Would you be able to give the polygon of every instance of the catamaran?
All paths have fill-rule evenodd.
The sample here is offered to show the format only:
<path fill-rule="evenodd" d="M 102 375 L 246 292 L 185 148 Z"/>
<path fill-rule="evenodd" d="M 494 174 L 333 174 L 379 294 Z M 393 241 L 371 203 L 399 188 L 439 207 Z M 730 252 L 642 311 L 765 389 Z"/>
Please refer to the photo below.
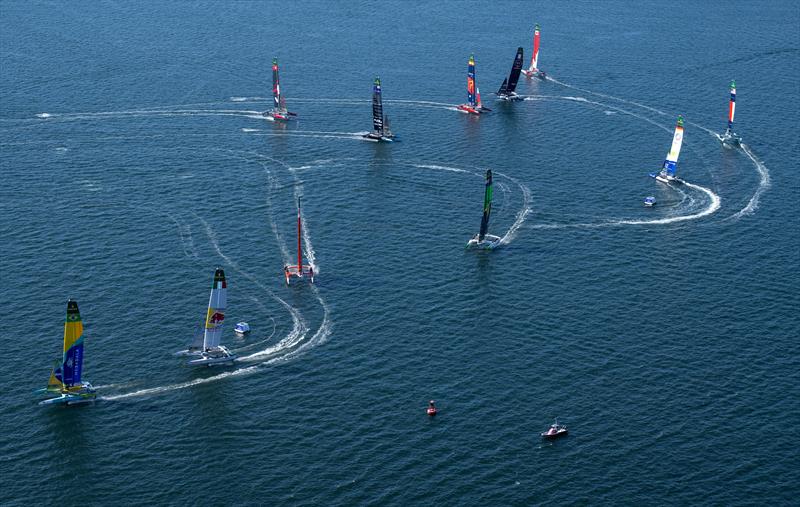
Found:
<path fill-rule="evenodd" d="M 735 81 L 732 80 L 730 84 L 730 96 L 728 120 L 728 125 L 724 134 L 720 138 L 722 143 L 736 146 L 741 143 L 741 137 L 733 131 L 733 124 L 735 111 L 736 89 Z"/>
<path fill-rule="evenodd" d="M 220 345 L 224 322 L 227 296 L 227 284 L 223 269 L 216 268 L 214 275 L 207 312 L 203 337 L 202 348 L 193 354 L 197 357 L 188 361 L 187 365 L 194 366 L 232 365 L 236 358 L 225 346 Z"/>
<path fill-rule="evenodd" d="M 521 71 L 523 62 L 523 48 L 519 47 L 516 54 L 509 77 L 505 78 L 500 88 L 496 94 L 499 99 L 507 101 L 518 101 L 523 100 L 523 97 L 519 96 L 515 91 Z"/>
<path fill-rule="evenodd" d="M 270 110 L 264 113 L 264 116 L 273 119 L 271 120 L 286 121 L 297 116 L 296 113 L 290 112 L 286 109 L 285 99 L 281 91 L 279 79 L 279 68 L 277 58 L 273 58 L 272 64 L 273 82 L 273 109 Z"/>
<path fill-rule="evenodd" d="M 493 192 L 492 173 L 491 169 L 486 171 L 485 182 L 485 189 L 483 213 L 479 233 L 467 242 L 467 248 L 473 247 L 485 249 L 493 249 L 499 245 L 501 238 L 487 233 L 491 209 Z"/>
<path fill-rule="evenodd" d="M 684 122 L 683 117 L 679 115 L 675 129 L 671 148 L 667 156 L 659 173 L 650 173 L 650 176 L 655 178 L 659 181 L 666 183 L 677 180 L 675 173 L 677 163 L 683 140 L 683 126 Z"/>
<path fill-rule="evenodd" d="M 297 265 L 284 265 L 284 271 L 286 284 L 290 286 L 290 278 L 295 277 L 301 279 L 307 277 L 312 284 L 314 281 L 314 272 L 313 267 L 309 264 L 304 265 L 302 262 L 302 250 L 301 246 L 302 230 L 302 223 L 300 207 L 300 200 L 298 197 L 297 206 L 298 211 L 297 216 Z"/>
<path fill-rule="evenodd" d="M 95 400 L 96 394 L 95 390 L 90 383 L 81 380 L 84 351 L 83 328 L 77 302 L 68 299 L 64 328 L 63 353 L 61 361 L 56 361 L 50 376 L 47 387 L 40 389 L 40 393 L 57 396 L 41 401 L 40 405 L 62 404 L 67 405 L 72 405 L 91 402 Z"/>
<path fill-rule="evenodd" d="M 537 77 L 542 80 L 546 79 L 546 73 L 538 68 L 539 60 L 540 34 L 540 28 L 537 23 L 534 28 L 533 45 L 533 51 L 529 68 L 521 71 L 527 78 Z"/>
<path fill-rule="evenodd" d="M 482 106 L 479 89 L 476 86 L 474 55 L 471 55 L 468 61 L 467 86 L 467 103 L 456 106 L 458 110 L 471 114 L 479 115 L 483 112 L 488 112 L 492 110 Z"/>
<path fill-rule="evenodd" d="M 380 78 L 376 76 L 373 86 L 373 98 L 372 102 L 373 118 L 373 131 L 362 136 L 365 139 L 376 142 L 392 142 L 395 135 L 391 132 L 388 117 L 384 116 L 382 104 L 382 94 Z"/>

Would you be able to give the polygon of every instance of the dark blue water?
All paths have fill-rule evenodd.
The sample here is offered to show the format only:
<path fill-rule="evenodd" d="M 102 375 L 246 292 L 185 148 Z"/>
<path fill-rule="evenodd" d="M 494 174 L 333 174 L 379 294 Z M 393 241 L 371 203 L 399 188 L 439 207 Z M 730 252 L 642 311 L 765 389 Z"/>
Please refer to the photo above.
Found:
<path fill-rule="evenodd" d="M 792 504 L 800 493 L 798 353 L 800 262 L 796 118 L 800 76 L 800 9 L 786 2 L 636 2 L 503 3 L 145 3 L 0 3 L 0 231 L 5 289 L 3 430 L 0 439 L 0 503 L 7 505 L 209 504 L 338 505 Z M 66 298 L 78 299 L 86 327 L 85 377 L 100 388 L 96 405 L 64 409 L 39 407 L 32 391 L 43 385 L 60 347 Z M 229 282 L 228 320 L 248 320 L 255 332 L 242 341 L 228 329 L 223 341 L 243 359 L 235 368 L 192 370 L 171 354 L 186 344 L 204 315 L 214 267 L 225 267 Z M 507 74 L 517 45 L 529 53 L 533 22 L 542 26 L 541 66 L 553 79 L 519 83 L 526 102 L 495 104 L 490 94 Z M 284 287 L 280 268 L 293 256 L 295 201 L 302 196 L 307 248 L 319 272 L 316 286 Z M 495 207 L 489 231 L 505 239 L 492 253 L 463 250 L 479 226 L 485 169 L 495 170 Z M 378 145 L 361 141 L 357 133 L 370 129 L 370 82 L 382 77 L 386 109 L 400 143 Z M 678 113 L 688 120 L 678 172 L 686 184 L 667 187 L 646 176 L 662 164 Z M 270 107 L 269 61 L 278 56 L 288 104 L 300 120 L 287 126 L 268 123 L 258 114 Z M 463 98 L 468 54 L 476 56 L 478 85 L 493 114 L 474 119 L 452 110 Z M 724 130 L 729 80 L 738 82 L 737 131 L 744 137 L 745 149 L 723 149 L 713 134 Z M 555 417 L 570 427 L 570 437 L 548 445 L 537 437 Z M 424 413 L 428 399 L 437 399 L 441 414 L 430 420 Z M 640 205 L 647 194 L 660 200 L 653 210 Z"/>

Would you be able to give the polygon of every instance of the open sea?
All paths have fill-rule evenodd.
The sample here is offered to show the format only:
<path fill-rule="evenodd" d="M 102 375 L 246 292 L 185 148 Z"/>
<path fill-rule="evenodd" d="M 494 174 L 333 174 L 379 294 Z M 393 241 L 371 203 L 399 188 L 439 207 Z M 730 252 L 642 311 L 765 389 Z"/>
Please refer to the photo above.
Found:
<path fill-rule="evenodd" d="M 796 505 L 800 494 L 800 145 L 797 125 L 800 84 L 800 7 L 796 1 L 344 2 L 32 2 L 1 0 L 0 7 L 0 197 L 4 321 L 0 451 L 0 505 L 454 505 Z M 66 299 L 77 299 L 85 325 L 84 377 L 99 389 L 95 405 L 40 408 L 37 395 L 61 351 Z M 192 369 L 176 356 L 204 320 L 214 268 L 224 267 L 229 283 L 224 343 L 240 357 L 235 367 Z M 529 61 L 534 22 L 541 25 L 540 65 L 550 79 L 519 80 L 523 102 L 499 103 L 494 97 L 520 45 Z M 317 271 L 316 283 L 285 286 L 281 268 L 295 256 L 297 199 L 302 201 L 303 248 Z M 504 240 L 494 251 L 465 250 L 481 221 L 484 171 L 494 170 L 494 206 L 489 231 Z M 359 136 L 371 129 L 371 88 L 378 75 L 397 143 L 367 143 Z M 677 174 L 684 182 L 667 186 L 647 176 L 661 168 L 678 114 L 687 120 Z M 272 124 L 260 114 L 271 107 L 271 58 L 279 58 L 283 92 L 298 121 Z M 466 100 L 466 63 L 475 54 L 478 86 L 491 113 L 473 118 L 454 109 Z M 725 130 L 731 79 L 738 85 L 735 129 L 745 141 L 741 148 L 724 148 L 715 136 Z M 545 443 L 539 436 L 556 417 L 571 430 L 567 438 Z M 231 331 L 234 322 L 248 321 L 254 332 L 242 340 Z M 439 416 L 424 414 L 429 399 L 437 400 Z M 651 210 L 641 204 L 649 194 L 659 201 Z"/>

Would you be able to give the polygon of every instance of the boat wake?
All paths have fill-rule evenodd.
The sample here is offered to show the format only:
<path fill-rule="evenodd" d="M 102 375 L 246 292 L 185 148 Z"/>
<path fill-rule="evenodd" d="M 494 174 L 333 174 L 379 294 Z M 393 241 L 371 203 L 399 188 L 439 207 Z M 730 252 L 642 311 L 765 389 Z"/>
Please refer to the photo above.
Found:
<path fill-rule="evenodd" d="M 771 185 L 769 171 L 765 165 L 756 156 L 749 147 L 742 143 L 742 150 L 749 158 L 759 175 L 759 185 L 745 207 L 725 220 L 733 219 L 737 219 L 745 215 L 751 215 L 757 210 L 760 197 Z M 561 86 L 581 92 L 635 106 L 662 116 L 672 116 L 669 114 L 656 108 L 633 101 L 610 95 L 596 92 L 571 85 L 548 76 L 547 80 L 551 81 Z M 721 136 L 713 130 L 688 120 L 686 123 L 690 125 L 706 132 L 716 139 L 721 141 Z M 575 97 L 571 100 L 580 100 L 590 102 L 583 98 L 579 97 Z M 645 119 L 637 115 L 633 115 L 640 118 Z"/>
<path fill-rule="evenodd" d="M 141 389 L 130 392 L 101 396 L 102 400 L 113 401 L 155 395 L 209 383 L 236 376 L 249 375 L 260 371 L 263 367 L 290 360 L 311 349 L 326 342 L 331 333 L 332 326 L 329 307 L 316 286 L 311 285 L 311 291 L 322 309 L 322 321 L 312 336 L 308 337 L 310 330 L 307 322 L 301 313 L 262 283 L 253 275 L 241 268 L 237 262 L 222 251 L 216 233 L 207 221 L 195 214 L 196 218 L 203 224 L 208 239 L 216 253 L 227 265 L 240 275 L 252 282 L 260 289 L 285 308 L 292 318 L 292 329 L 276 343 L 250 354 L 238 357 L 237 363 L 255 363 L 231 371 L 227 371 L 211 376 L 168 385 Z M 257 161 L 263 165 L 268 177 L 268 185 L 267 204 L 270 226 L 280 246 L 283 257 L 288 261 L 289 254 L 273 218 L 270 193 L 280 187 L 263 161 Z M 316 273 L 319 269 L 308 229 L 304 224 L 303 239 L 309 261 L 314 267 Z M 276 332 L 274 327 L 272 334 L 267 338 L 240 348 L 240 352 L 268 342 Z M 281 165 L 288 170 L 288 165 L 264 155 L 258 158 L 271 160 Z M 301 184 L 295 180 L 295 194 L 299 195 Z M 301 214 L 301 218 L 305 224 L 306 219 Z"/>

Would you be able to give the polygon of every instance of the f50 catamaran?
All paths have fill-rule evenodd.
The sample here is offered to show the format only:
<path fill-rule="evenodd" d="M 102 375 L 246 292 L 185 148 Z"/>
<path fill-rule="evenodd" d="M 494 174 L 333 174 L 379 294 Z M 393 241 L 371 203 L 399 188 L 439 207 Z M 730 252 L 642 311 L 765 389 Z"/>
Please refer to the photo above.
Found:
<path fill-rule="evenodd" d="M 388 117 L 384 116 L 382 104 L 382 92 L 380 78 L 376 76 L 373 86 L 373 98 L 372 102 L 373 118 L 373 131 L 362 136 L 366 139 L 375 142 L 392 142 L 394 138 L 390 128 Z"/>
<path fill-rule="evenodd" d="M 538 68 L 539 60 L 540 34 L 540 28 L 537 23 L 534 28 L 533 43 L 533 51 L 529 68 L 521 71 L 527 78 L 537 77 L 542 80 L 546 79 L 546 73 Z"/>
<path fill-rule="evenodd" d="M 56 361 L 50 376 L 47 387 L 43 388 L 39 392 L 47 394 L 53 394 L 58 396 L 41 401 L 40 405 L 62 404 L 71 405 L 91 402 L 95 400 L 96 394 L 95 390 L 90 383 L 81 380 L 84 351 L 83 328 L 77 302 L 68 299 L 64 328 L 63 353 L 61 361 Z"/>
<path fill-rule="evenodd" d="M 458 105 L 457 109 L 466 113 L 478 115 L 484 112 L 488 112 L 492 110 L 482 106 L 479 90 L 476 85 L 474 56 L 471 55 L 468 62 L 467 87 L 467 95 L 468 101 L 464 104 Z"/>
<path fill-rule="evenodd" d="M 475 247 L 485 249 L 492 249 L 499 245 L 501 239 L 500 237 L 488 234 L 488 227 L 491 211 L 493 193 L 492 172 L 490 169 L 486 171 L 485 182 L 485 190 L 483 212 L 479 233 L 467 242 L 467 248 Z"/>
<path fill-rule="evenodd" d="M 496 95 L 497 95 L 499 99 L 507 101 L 518 101 L 523 100 L 523 97 L 519 96 L 515 91 L 521 71 L 523 62 L 523 48 L 519 47 L 516 54 L 509 77 L 505 78 L 501 86 Z"/>
<path fill-rule="evenodd" d="M 220 344 L 225 314 L 227 295 L 227 284 L 223 269 L 216 268 L 214 275 L 207 312 L 201 351 L 194 353 L 199 357 L 189 360 L 187 364 L 191 366 L 207 366 L 233 364 L 236 358 L 228 349 Z"/>
<path fill-rule="evenodd" d="M 277 58 L 273 58 L 272 64 L 273 84 L 273 109 L 272 109 L 263 114 L 272 120 L 285 121 L 297 116 L 296 113 L 290 112 L 287 110 L 284 98 L 280 87 L 279 76 L 279 68 Z"/>
<path fill-rule="evenodd" d="M 677 163 L 683 140 L 683 126 L 684 122 L 683 117 L 679 115 L 675 129 L 671 148 L 663 164 L 662 170 L 658 173 L 651 173 L 650 176 L 655 178 L 659 181 L 666 183 L 676 180 L 675 172 Z"/>
<path fill-rule="evenodd" d="M 730 96 L 728 120 L 727 128 L 724 134 L 719 139 L 725 144 L 736 146 L 741 143 L 741 137 L 733 131 L 733 126 L 735 110 L 736 92 L 736 88 L 735 81 L 731 81 L 730 86 Z"/>
<path fill-rule="evenodd" d="M 305 277 L 309 278 L 310 282 L 314 283 L 314 274 L 313 267 L 308 264 L 304 265 L 302 262 L 302 250 L 301 246 L 302 230 L 302 224 L 300 203 L 300 199 L 298 197 L 297 206 L 298 211 L 297 216 L 297 265 L 286 265 L 284 268 L 284 272 L 287 285 L 290 285 L 290 278 L 295 277 L 301 279 Z"/>

